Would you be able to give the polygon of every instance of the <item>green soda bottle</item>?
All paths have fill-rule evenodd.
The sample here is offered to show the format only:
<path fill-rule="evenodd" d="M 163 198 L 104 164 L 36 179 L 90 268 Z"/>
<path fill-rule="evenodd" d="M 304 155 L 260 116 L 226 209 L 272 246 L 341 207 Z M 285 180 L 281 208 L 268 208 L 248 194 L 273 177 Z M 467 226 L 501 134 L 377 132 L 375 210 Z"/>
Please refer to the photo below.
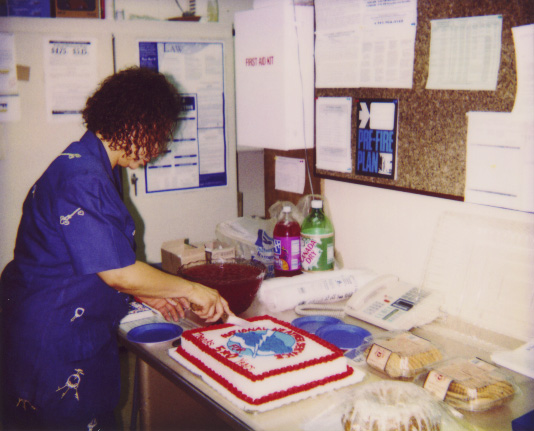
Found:
<path fill-rule="evenodd" d="M 300 237 L 301 243 L 301 260 L 302 270 L 307 272 L 314 271 L 328 271 L 334 269 L 334 229 L 332 224 L 323 211 L 323 202 L 320 200 L 312 200 L 311 205 L 312 209 L 310 213 L 304 220 L 302 224 Z"/>

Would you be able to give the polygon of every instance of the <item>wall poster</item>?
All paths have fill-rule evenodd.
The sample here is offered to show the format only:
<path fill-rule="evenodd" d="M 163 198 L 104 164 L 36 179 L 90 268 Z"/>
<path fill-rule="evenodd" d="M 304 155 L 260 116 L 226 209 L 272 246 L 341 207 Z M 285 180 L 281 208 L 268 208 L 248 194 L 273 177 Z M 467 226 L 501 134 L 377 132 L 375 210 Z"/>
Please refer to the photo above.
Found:
<path fill-rule="evenodd" d="M 356 101 L 358 115 L 357 126 L 356 174 L 368 176 L 392 179 L 396 179 L 397 151 L 397 137 L 398 99 L 360 99 Z"/>
<path fill-rule="evenodd" d="M 185 109 L 182 115 L 180 125 L 166 153 L 145 166 L 145 193 L 151 193 L 222 186 L 227 186 L 227 149 L 224 108 L 224 61 L 223 44 L 219 42 L 169 42 L 139 41 L 139 65 L 164 73 L 174 81 L 184 98 Z"/>

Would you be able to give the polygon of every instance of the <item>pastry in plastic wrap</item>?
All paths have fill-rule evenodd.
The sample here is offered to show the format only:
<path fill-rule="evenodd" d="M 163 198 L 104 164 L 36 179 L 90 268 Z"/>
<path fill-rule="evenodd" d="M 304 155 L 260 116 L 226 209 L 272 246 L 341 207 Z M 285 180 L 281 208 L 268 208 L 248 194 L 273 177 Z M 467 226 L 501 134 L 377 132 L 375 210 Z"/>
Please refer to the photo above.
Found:
<path fill-rule="evenodd" d="M 342 423 L 345 431 L 441 431 L 441 427 L 443 411 L 439 403 L 430 394 L 420 387 L 412 383 L 396 381 L 380 381 L 360 386 L 354 391 L 345 411 L 342 417 Z"/>
<path fill-rule="evenodd" d="M 455 358 L 433 366 L 424 378 L 424 388 L 453 407 L 470 411 L 483 411 L 507 403 L 514 395 L 516 391 L 514 382 L 496 367 L 477 358 Z"/>
<path fill-rule="evenodd" d="M 441 352 L 435 345 L 428 341 L 409 332 L 390 332 L 382 336 L 372 338 L 368 340 L 365 348 L 365 355 L 367 364 L 371 367 L 387 374 L 389 377 L 403 379 L 412 379 L 424 370 L 428 366 L 444 359 Z"/>

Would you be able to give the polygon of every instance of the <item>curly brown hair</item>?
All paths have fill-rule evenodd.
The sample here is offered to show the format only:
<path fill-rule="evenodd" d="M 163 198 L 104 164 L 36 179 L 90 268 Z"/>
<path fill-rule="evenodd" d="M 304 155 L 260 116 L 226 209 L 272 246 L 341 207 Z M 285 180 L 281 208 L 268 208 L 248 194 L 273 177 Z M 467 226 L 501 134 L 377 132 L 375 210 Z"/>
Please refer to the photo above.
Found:
<path fill-rule="evenodd" d="M 182 106 L 181 95 L 173 84 L 169 82 L 164 75 L 146 68 L 130 67 L 106 78 L 94 93 L 87 101 L 82 113 L 83 119 L 87 129 L 100 136 L 109 143 L 112 150 L 119 150 L 124 149 L 127 156 L 134 154 L 135 158 L 139 159 L 139 150 L 144 148 L 147 157 L 155 157 L 164 152 L 174 132 Z"/>

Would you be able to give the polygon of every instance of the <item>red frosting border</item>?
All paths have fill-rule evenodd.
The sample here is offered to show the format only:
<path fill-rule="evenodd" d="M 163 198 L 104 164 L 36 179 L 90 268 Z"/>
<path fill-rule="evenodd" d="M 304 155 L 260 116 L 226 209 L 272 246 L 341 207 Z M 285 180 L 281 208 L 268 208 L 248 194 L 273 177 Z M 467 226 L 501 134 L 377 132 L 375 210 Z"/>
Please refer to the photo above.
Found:
<path fill-rule="evenodd" d="M 180 347 L 175 351 L 180 355 L 214 380 L 239 399 L 248 403 L 256 406 L 287 397 L 301 392 L 305 392 L 314 388 L 320 386 L 336 381 L 341 380 L 353 374 L 354 369 L 347 365 L 347 371 L 323 379 L 307 383 L 303 385 L 291 387 L 286 390 L 277 391 L 262 397 L 254 399 L 238 390 L 235 386 L 208 367 L 197 358 L 187 353 Z"/>
<path fill-rule="evenodd" d="M 214 325 L 207 328 L 202 327 L 185 331 L 181 337 L 186 339 L 198 347 L 201 351 L 210 356 L 235 372 L 247 378 L 253 382 L 262 380 L 269 377 L 309 367 L 321 363 L 325 363 L 336 359 L 344 355 L 339 348 L 316 336 L 271 316 L 265 315 L 246 319 L 250 322 L 262 320 L 270 320 L 274 323 L 297 333 L 306 338 L 310 338 L 333 353 L 320 359 L 313 359 L 294 365 L 281 368 L 256 375 L 240 367 L 236 364 L 220 354 L 216 355 L 214 351 L 206 346 L 197 339 L 192 336 L 199 332 L 207 332 L 233 326 L 230 324 L 224 324 Z M 181 354 L 181 347 L 176 350 Z M 190 355 L 183 351 L 185 355 Z"/>

